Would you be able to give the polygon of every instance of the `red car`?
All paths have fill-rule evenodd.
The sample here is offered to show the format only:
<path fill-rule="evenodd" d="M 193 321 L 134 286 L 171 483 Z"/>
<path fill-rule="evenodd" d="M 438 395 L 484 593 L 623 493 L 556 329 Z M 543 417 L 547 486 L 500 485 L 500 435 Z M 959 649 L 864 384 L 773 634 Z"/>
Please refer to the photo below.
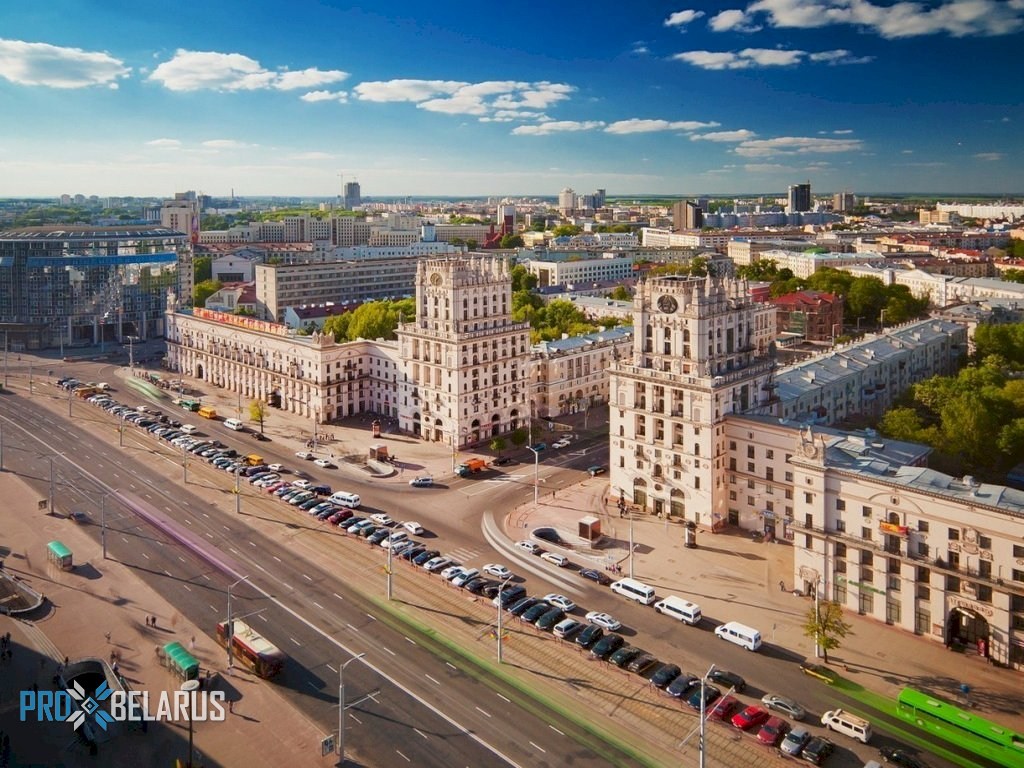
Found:
<path fill-rule="evenodd" d="M 777 745 L 789 730 L 789 725 L 787 721 L 782 718 L 776 716 L 772 716 L 763 724 L 757 734 L 757 738 L 760 743 L 773 747 Z"/>
<path fill-rule="evenodd" d="M 731 696 L 725 696 L 714 703 L 714 706 L 705 713 L 708 720 L 721 722 L 725 721 L 729 721 L 739 703 L 737 699 Z"/>
<path fill-rule="evenodd" d="M 736 728 L 746 731 L 761 725 L 770 718 L 770 713 L 766 710 L 757 706 L 752 705 L 747 707 L 732 717 L 731 724 Z"/>

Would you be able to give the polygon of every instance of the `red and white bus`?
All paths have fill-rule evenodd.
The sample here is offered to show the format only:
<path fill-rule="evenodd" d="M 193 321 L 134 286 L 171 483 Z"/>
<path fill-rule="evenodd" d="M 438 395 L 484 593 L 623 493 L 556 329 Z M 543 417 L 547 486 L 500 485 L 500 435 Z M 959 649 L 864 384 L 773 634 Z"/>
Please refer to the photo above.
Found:
<path fill-rule="evenodd" d="M 284 664 L 285 656 L 277 647 L 242 621 L 235 619 L 232 623 L 231 641 L 233 645 L 233 655 L 241 664 L 262 678 L 270 678 L 280 672 Z M 226 649 L 228 642 L 227 622 L 219 622 L 217 626 L 217 638 Z"/>

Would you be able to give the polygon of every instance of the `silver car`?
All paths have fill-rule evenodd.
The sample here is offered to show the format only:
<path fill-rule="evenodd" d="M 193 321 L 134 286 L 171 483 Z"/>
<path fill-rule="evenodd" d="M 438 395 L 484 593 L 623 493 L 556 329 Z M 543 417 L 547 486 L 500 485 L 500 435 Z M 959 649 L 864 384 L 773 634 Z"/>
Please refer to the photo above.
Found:
<path fill-rule="evenodd" d="M 761 700 L 763 705 L 767 708 L 784 714 L 797 721 L 803 720 L 806 714 L 806 710 L 793 699 L 776 694 L 768 693 L 763 696 Z"/>

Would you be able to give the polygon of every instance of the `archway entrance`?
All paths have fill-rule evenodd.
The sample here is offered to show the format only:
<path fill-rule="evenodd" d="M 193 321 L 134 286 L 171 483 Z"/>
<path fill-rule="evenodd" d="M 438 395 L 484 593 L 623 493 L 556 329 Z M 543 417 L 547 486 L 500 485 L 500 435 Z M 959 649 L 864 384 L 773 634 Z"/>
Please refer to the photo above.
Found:
<path fill-rule="evenodd" d="M 975 650 L 981 655 L 988 657 L 990 629 L 988 621 L 977 612 L 968 608 L 959 606 L 951 609 L 947 617 L 946 626 L 946 644 L 959 644 L 968 649 Z"/>

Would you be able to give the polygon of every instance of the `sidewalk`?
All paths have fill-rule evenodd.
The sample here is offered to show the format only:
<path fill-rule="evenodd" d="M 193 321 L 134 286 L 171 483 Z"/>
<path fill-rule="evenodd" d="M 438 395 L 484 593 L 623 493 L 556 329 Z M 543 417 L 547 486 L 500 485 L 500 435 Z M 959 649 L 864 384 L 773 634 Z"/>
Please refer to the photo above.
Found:
<path fill-rule="evenodd" d="M 0 636 L 10 631 L 13 659 L 0 663 L 0 729 L 10 737 L 11 765 L 173 765 L 175 760 L 188 758 L 188 723 L 148 723 L 145 731 L 137 723 L 115 723 L 113 737 L 100 737 L 98 762 L 74 736 L 70 724 L 19 722 L 19 692 L 37 685 L 40 691 L 53 690 L 53 676 L 59 663 L 93 657 L 108 663 L 114 651 L 122 674 L 134 690 L 147 691 L 154 701 L 161 691 L 178 690 L 181 681 L 159 663 L 154 648 L 177 640 L 199 659 L 204 673 L 211 669 L 215 690 L 225 691 L 234 711 L 222 722 L 195 722 L 193 726 L 197 765 L 271 767 L 294 764 L 300 754 L 304 764 L 318 764 L 311 755 L 319 755 L 319 743 L 324 734 L 284 701 L 270 684 L 236 667 L 234 675 L 225 679 L 226 655 L 210 636 L 211 628 L 192 625 L 172 605 L 151 590 L 130 569 L 114 560 L 103 560 L 99 546 L 73 521 L 37 510 L 37 494 L 13 474 L 0 472 L 0 495 L 5 501 L 0 538 L 0 554 L 6 569 L 47 596 L 47 605 L 28 622 L 0 615 Z M 47 561 L 46 542 L 59 539 L 74 553 L 75 570 L 61 571 Z M 147 625 L 147 616 L 157 616 L 156 628 Z"/>
<path fill-rule="evenodd" d="M 768 644 L 779 645 L 806 659 L 814 656 L 813 642 L 803 634 L 803 623 L 812 599 L 792 593 L 793 549 L 786 543 L 758 543 L 739 532 L 714 534 L 702 528 L 698 533 L 696 550 L 683 547 L 683 524 L 635 514 L 632 523 L 635 548 L 633 576 L 656 587 L 659 595 L 674 593 L 699 601 L 706 617 L 721 621 L 735 617 L 735 601 L 743 602 L 744 622 L 759 628 Z M 978 714 L 1024 732 L 1024 709 L 1020 703 L 1024 674 L 990 665 L 983 658 L 951 652 L 944 645 L 847 611 L 844 617 L 854 630 L 829 657 L 830 664 L 843 676 L 872 691 L 895 699 L 902 687 L 911 686 L 956 702 L 961 683 L 969 683 Z M 607 480 L 600 476 L 554 493 L 543 489 L 537 506 L 531 500 L 504 516 L 505 530 L 510 539 L 524 538 L 524 530 L 551 525 L 573 538 L 579 518 L 593 514 L 601 519 L 604 533 L 613 543 L 599 550 L 576 549 L 572 561 L 600 570 L 617 563 L 623 576 L 629 574 L 628 560 L 630 519 L 622 519 L 610 495 Z"/>

